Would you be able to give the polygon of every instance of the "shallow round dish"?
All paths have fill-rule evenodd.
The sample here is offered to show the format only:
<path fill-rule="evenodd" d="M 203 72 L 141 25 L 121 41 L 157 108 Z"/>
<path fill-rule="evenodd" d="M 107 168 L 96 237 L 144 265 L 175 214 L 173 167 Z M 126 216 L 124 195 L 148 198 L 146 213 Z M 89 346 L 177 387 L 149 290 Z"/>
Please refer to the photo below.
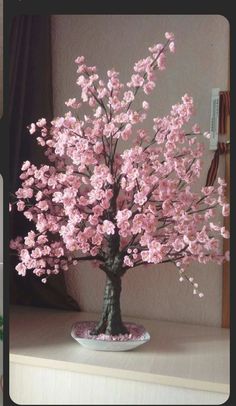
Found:
<path fill-rule="evenodd" d="M 149 341 L 150 337 L 149 333 L 145 330 L 143 326 L 132 323 L 124 323 L 130 333 L 125 335 L 112 336 L 103 334 L 99 334 L 98 336 L 90 335 L 90 331 L 94 328 L 97 322 L 93 321 L 83 321 L 81 322 L 76 322 L 72 327 L 71 336 L 80 344 L 84 347 L 91 350 L 102 351 L 126 351 L 131 350 Z"/>

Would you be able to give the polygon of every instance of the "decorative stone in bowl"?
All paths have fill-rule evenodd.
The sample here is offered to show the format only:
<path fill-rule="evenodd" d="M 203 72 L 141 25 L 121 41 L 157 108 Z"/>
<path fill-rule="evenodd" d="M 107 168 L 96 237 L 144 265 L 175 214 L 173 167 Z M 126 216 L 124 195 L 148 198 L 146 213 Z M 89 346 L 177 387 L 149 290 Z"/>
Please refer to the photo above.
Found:
<path fill-rule="evenodd" d="M 149 341 L 150 337 L 149 333 L 145 330 L 143 326 L 128 322 L 124 323 L 129 333 L 128 334 L 112 335 L 101 334 L 95 335 L 90 334 L 96 325 L 96 321 L 83 321 L 81 322 L 76 322 L 72 327 L 71 336 L 80 344 L 84 347 L 91 350 L 104 351 L 126 351 L 131 350 Z"/>

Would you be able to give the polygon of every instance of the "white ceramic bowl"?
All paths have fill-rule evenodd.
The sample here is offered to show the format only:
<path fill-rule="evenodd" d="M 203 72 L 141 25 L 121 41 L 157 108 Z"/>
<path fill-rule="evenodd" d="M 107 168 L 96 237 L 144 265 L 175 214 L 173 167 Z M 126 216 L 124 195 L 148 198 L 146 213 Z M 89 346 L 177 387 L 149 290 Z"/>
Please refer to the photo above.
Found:
<path fill-rule="evenodd" d="M 84 322 L 79 322 L 75 323 L 72 327 L 71 336 L 81 345 L 86 348 L 91 350 L 102 351 L 127 351 L 136 348 L 150 340 L 150 334 L 145 330 L 143 326 L 139 326 L 132 323 L 124 323 L 127 327 L 132 324 L 132 326 L 136 326 L 138 328 L 142 329 L 142 334 L 140 338 L 136 339 L 127 339 L 123 341 L 119 340 L 104 339 L 100 339 L 93 336 L 85 338 L 77 332 L 80 330 L 81 325 L 85 325 L 86 323 L 91 324 L 91 322 L 86 322 L 82 321 Z"/>

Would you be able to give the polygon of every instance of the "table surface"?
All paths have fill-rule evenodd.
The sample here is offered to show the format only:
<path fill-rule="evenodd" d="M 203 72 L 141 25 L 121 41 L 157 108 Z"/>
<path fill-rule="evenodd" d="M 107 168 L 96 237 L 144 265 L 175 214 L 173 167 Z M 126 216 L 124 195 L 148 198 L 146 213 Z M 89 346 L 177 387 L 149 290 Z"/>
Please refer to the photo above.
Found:
<path fill-rule="evenodd" d="M 220 328 L 153 320 L 146 320 L 128 317 L 124 317 L 124 321 L 130 321 L 143 324 L 151 336 L 151 340 L 147 343 L 134 350 L 125 352 L 107 352 L 87 350 L 79 345 L 70 335 L 71 327 L 74 322 L 85 320 L 97 320 L 99 315 L 82 312 L 75 312 L 20 306 L 13 306 L 10 311 L 10 362 L 43 367 L 60 369 L 82 373 L 86 373 L 167 385 L 223 393 L 229 393 L 229 330 Z"/>

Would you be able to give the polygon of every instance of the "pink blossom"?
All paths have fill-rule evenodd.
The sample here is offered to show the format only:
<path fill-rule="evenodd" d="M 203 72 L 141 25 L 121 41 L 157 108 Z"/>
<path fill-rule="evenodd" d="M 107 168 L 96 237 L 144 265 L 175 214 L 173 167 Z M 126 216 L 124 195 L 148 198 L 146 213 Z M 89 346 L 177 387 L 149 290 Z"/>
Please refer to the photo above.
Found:
<path fill-rule="evenodd" d="M 75 63 L 77 64 L 81 64 L 84 63 L 85 59 L 85 57 L 83 56 L 79 56 L 75 59 Z"/>
<path fill-rule="evenodd" d="M 142 106 L 144 110 L 148 110 L 149 108 L 149 103 L 147 101 L 143 101 Z"/>
<path fill-rule="evenodd" d="M 169 46 L 170 52 L 174 53 L 175 51 L 175 45 L 174 41 L 171 41 L 169 44 Z"/>
<path fill-rule="evenodd" d="M 224 204 L 222 207 L 222 215 L 226 217 L 229 216 L 230 212 L 230 208 L 229 204 Z"/>
<path fill-rule="evenodd" d="M 19 275 L 24 276 L 26 275 L 26 269 L 27 269 L 25 265 L 23 263 L 19 263 L 15 268 Z"/>
<path fill-rule="evenodd" d="M 135 74 L 131 76 L 131 80 L 130 85 L 134 87 L 139 87 L 143 85 L 144 81 L 144 80 L 139 74 Z"/>
<path fill-rule="evenodd" d="M 225 229 L 225 227 L 221 227 L 220 232 L 223 238 L 228 239 L 229 239 L 230 235 L 228 230 Z"/>
<path fill-rule="evenodd" d="M 30 210 L 26 210 L 25 212 L 24 210 L 24 215 L 29 221 L 33 220 L 34 217 L 31 211 Z"/>
<path fill-rule="evenodd" d="M 211 194 L 214 190 L 214 186 L 206 186 L 208 187 L 203 187 L 201 190 L 204 194 L 205 195 L 207 196 Z"/>
<path fill-rule="evenodd" d="M 41 200 L 41 201 L 37 203 L 37 207 L 38 207 L 43 211 L 47 211 L 49 207 L 47 201 L 45 200 Z"/>
<path fill-rule="evenodd" d="M 30 249 L 31 248 L 35 246 L 35 233 L 34 231 L 30 231 L 26 237 L 24 239 L 26 247 L 27 245 Z"/>
<path fill-rule="evenodd" d="M 21 249 L 20 252 L 20 257 L 22 261 L 22 262 L 27 263 L 27 262 L 30 258 L 30 254 L 28 250 L 26 249 Z"/>
<path fill-rule="evenodd" d="M 219 177 L 218 178 L 218 183 L 222 186 L 226 186 L 226 184 L 225 180 Z"/>
<path fill-rule="evenodd" d="M 31 134 L 35 133 L 36 129 L 36 127 L 34 123 L 31 123 L 29 129 L 29 133 Z"/>
<path fill-rule="evenodd" d="M 157 60 L 157 63 L 159 70 L 164 70 L 166 67 L 166 57 L 164 53 L 161 53 Z M 151 83 L 150 81 L 149 83 Z M 153 81 L 152 83 L 154 83 Z"/>
<path fill-rule="evenodd" d="M 41 128 L 45 126 L 46 124 L 46 119 L 44 118 L 40 118 L 42 119 L 39 119 L 36 123 L 37 126 Z"/>
<path fill-rule="evenodd" d="M 28 160 L 24 162 L 21 168 L 22 171 L 26 171 L 30 166 L 31 165 L 30 160 L 29 162 Z"/>
<path fill-rule="evenodd" d="M 159 44 L 156 44 L 151 47 L 149 47 L 149 51 L 152 53 L 158 53 L 162 51 L 163 49 L 163 44 L 157 43 Z"/>
<path fill-rule="evenodd" d="M 129 267 L 133 267 L 134 265 L 133 261 L 131 260 L 129 256 L 126 255 L 124 258 L 124 264 Z"/>
<path fill-rule="evenodd" d="M 148 95 L 149 94 L 150 94 L 155 87 L 155 82 L 151 81 L 147 82 L 143 87 L 144 93 Z"/>
<path fill-rule="evenodd" d="M 199 134 L 201 132 L 200 128 L 198 124 L 194 124 L 192 128 L 193 133 L 195 134 Z"/>
<path fill-rule="evenodd" d="M 116 217 L 118 225 L 119 224 L 120 224 L 124 221 L 128 220 L 131 216 L 132 215 L 132 211 L 127 209 L 122 209 L 124 210 L 118 210 L 117 213 Z"/>
<path fill-rule="evenodd" d="M 134 93 L 132 91 L 128 91 L 124 93 L 124 100 L 128 103 L 129 103 L 134 100 Z"/>
<path fill-rule="evenodd" d="M 65 106 L 66 104 L 69 107 L 73 107 L 71 108 L 78 109 L 80 106 L 81 108 L 81 103 L 77 102 L 76 98 L 69 98 L 71 99 L 67 99 L 69 100 L 65 102 Z"/>
<path fill-rule="evenodd" d="M 114 234 L 115 232 L 115 228 L 114 224 L 110 221 L 108 220 L 104 220 L 103 225 L 103 232 L 109 235 Z"/>
<path fill-rule="evenodd" d="M 47 235 L 39 235 L 37 239 L 37 242 L 40 244 L 44 244 L 48 242 L 48 240 L 46 236 Z"/>
<path fill-rule="evenodd" d="M 166 32 L 165 34 L 165 38 L 169 40 L 173 41 L 175 37 L 173 36 L 175 35 L 171 32 Z"/>
<path fill-rule="evenodd" d="M 139 191 L 141 192 L 137 192 L 134 197 L 134 202 L 140 205 L 141 207 L 147 200 L 147 194 L 143 191 Z"/>
<path fill-rule="evenodd" d="M 17 204 L 17 210 L 19 211 L 23 211 L 25 207 L 25 202 L 23 201 L 18 201 Z"/>
<path fill-rule="evenodd" d="M 127 124 L 125 128 L 121 133 L 121 135 L 122 139 L 126 141 L 127 140 L 129 139 L 132 133 L 132 126 L 129 124 Z"/>

